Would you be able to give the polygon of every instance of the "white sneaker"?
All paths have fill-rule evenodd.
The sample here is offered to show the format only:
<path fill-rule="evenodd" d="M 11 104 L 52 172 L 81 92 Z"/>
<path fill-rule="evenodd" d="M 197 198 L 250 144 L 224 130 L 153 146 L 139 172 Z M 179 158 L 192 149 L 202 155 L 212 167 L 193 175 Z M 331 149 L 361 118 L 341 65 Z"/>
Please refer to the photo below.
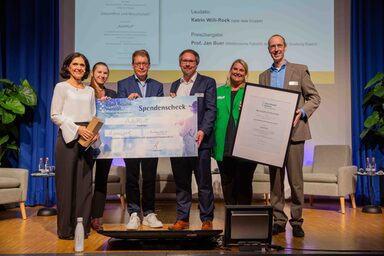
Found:
<path fill-rule="evenodd" d="M 143 218 L 143 225 L 153 228 L 159 228 L 163 227 L 163 223 L 157 219 L 156 215 L 155 213 L 151 213 L 149 214 Z"/>
<path fill-rule="evenodd" d="M 135 212 L 130 215 L 130 218 L 128 224 L 127 222 L 126 228 L 130 230 L 137 230 L 139 228 L 140 224 L 140 218 L 138 217 L 136 212 Z"/>

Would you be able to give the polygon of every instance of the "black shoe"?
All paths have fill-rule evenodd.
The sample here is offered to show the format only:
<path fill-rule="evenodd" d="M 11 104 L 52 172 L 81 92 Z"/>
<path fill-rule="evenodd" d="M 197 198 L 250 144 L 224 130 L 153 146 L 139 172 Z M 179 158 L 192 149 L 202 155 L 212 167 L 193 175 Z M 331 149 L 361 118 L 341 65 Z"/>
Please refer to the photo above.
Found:
<path fill-rule="evenodd" d="M 305 233 L 301 226 L 297 225 L 295 225 L 295 227 L 294 225 L 292 229 L 293 233 L 293 236 L 296 237 L 304 237 L 305 235 Z"/>
<path fill-rule="evenodd" d="M 100 230 L 102 226 L 101 218 L 91 218 L 91 228 L 96 231 Z"/>
<path fill-rule="evenodd" d="M 74 240 L 74 236 L 72 235 L 68 236 L 59 236 L 59 239 L 64 240 Z"/>
<path fill-rule="evenodd" d="M 277 234 L 285 232 L 285 228 L 282 226 L 277 224 L 273 224 L 272 231 L 272 235 L 277 235 Z"/>

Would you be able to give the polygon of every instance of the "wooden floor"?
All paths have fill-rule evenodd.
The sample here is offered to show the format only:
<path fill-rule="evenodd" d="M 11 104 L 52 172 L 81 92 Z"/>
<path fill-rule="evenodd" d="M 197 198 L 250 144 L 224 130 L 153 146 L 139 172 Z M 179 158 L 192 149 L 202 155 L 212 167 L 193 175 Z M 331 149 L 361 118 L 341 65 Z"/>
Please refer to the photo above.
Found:
<path fill-rule="evenodd" d="M 312 209 L 307 202 L 303 214 L 305 219 L 303 227 L 307 235 L 303 238 L 294 238 L 290 227 L 288 224 L 286 232 L 273 237 L 272 244 L 284 247 L 282 251 L 273 251 L 277 254 L 328 253 L 336 254 L 343 252 L 361 254 L 373 251 L 384 254 L 384 219 L 383 214 L 370 214 L 362 213 L 361 208 L 353 209 L 347 203 L 345 215 L 338 213 L 339 207 L 337 199 L 322 198 L 316 199 Z M 9 209 L 0 211 L 0 254 L 42 254 L 73 253 L 73 241 L 58 240 L 56 233 L 56 216 L 45 217 L 37 216 L 37 211 L 42 207 L 27 207 L 27 219 L 23 222 L 18 208 Z M 130 253 L 135 254 L 139 252 L 154 253 L 158 255 L 179 254 L 187 255 L 196 253 L 200 255 L 207 254 L 237 254 L 238 247 L 225 248 L 218 246 L 210 250 L 195 248 L 175 248 L 171 246 L 155 247 L 143 247 L 143 245 L 130 245 L 123 241 L 109 238 L 92 231 L 91 236 L 85 240 L 85 253 L 90 254 L 101 252 L 106 253 Z M 118 199 L 111 199 L 107 203 L 104 215 L 104 224 L 119 224 L 126 223 L 128 218 L 126 211 L 122 209 Z M 159 219 L 166 223 L 173 223 L 175 216 L 175 204 L 173 200 L 162 200 L 157 202 L 157 212 Z M 222 201 L 216 201 L 214 229 L 224 229 L 224 206 Z M 199 229 L 201 224 L 196 202 L 193 203 L 191 214 L 191 229 Z M 263 205 L 262 200 L 253 203 Z M 289 208 L 285 208 L 286 212 L 289 213 Z"/>

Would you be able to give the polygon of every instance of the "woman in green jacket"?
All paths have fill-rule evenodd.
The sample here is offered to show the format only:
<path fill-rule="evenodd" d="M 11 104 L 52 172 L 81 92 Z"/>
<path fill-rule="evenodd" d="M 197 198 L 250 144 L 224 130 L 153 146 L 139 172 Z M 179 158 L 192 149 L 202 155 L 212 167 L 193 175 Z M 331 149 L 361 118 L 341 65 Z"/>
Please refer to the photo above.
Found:
<path fill-rule="evenodd" d="M 248 65 L 243 59 L 237 59 L 232 64 L 228 76 L 226 84 L 217 88 L 217 113 L 214 130 L 216 142 L 213 152 L 213 156 L 216 160 L 220 171 L 224 200 L 227 205 L 247 205 L 252 203 L 252 198 L 253 194 L 252 187 L 252 181 L 254 172 L 256 168 L 256 163 L 241 159 L 232 157 L 232 151 L 234 143 L 236 128 L 238 124 L 239 114 L 244 93 L 244 88 L 248 71 Z"/>

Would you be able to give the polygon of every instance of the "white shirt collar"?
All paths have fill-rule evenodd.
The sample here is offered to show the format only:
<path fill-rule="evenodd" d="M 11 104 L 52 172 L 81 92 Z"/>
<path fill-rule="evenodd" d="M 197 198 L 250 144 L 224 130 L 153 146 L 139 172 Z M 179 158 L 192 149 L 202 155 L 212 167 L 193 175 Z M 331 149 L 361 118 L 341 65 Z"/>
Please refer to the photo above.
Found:
<path fill-rule="evenodd" d="M 180 82 L 184 84 L 188 84 L 192 83 L 193 84 L 196 79 L 197 75 L 198 72 L 195 72 L 195 73 L 188 82 L 184 80 L 183 76 L 180 80 Z"/>
<path fill-rule="evenodd" d="M 146 78 L 145 81 L 141 81 L 136 75 L 137 74 L 134 74 L 135 80 L 143 86 L 145 86 L 147 83 L 148 78 L 149 80 L 149 78 L 148 74 Z"/>

